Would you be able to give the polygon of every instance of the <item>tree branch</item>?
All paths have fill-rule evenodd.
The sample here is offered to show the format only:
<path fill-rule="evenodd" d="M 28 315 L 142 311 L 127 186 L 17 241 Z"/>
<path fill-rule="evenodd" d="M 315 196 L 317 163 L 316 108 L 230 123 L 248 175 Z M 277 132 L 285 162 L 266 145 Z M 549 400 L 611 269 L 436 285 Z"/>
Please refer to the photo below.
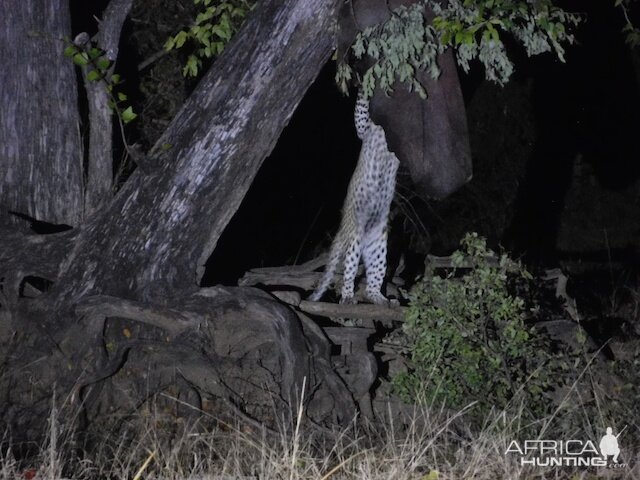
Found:
<path fill-rule="evenodd" d="M 314 271 L 326 264 L 327 255 L 321 255 L 301 265 L 259 268 L 252 269 L 244 274 L 242 278 L 238 281 L 238 286 L 271 285 L 275 285 L 292 286 L 306 290 L 311 290 L 318 282 L 322 274 Z"/>
<path fill-rule="evenodd" d="M 105 295 L 96 295 L 98 296 L 87 297 L 80 301 L 76 307 L 76 313 L 83 315 L 100 315 L 106 317 L 123 317 L 162 329 L 173 335 L 177 335 L 188 329 L 197 327 L 199 323 L 188 318 L 182 313 L 172 309 L 143 303 Z"/>
<path fill-rule="evenodd" d="M 99 47 L 107 53 L 107 57 L 114 63 L 118 55 L 118 47 L 122 28 L 132 6 L 133 0 L 111 0 L 105 10 L 103 17 L 99 25 L 99 31 L 96 39 Z"/>
<path fill-rule="evenodd" d="M 113 164 L 112 139 L 113 131 L 111 118 L 112 112 L 108 105 L 109 101 L 109 94 L 103 81 L 92 82 L 87 79 L 88 69 L 82 69 L 88 99 L 90 132 L 87 180 L 85 199 L 85 217 L 102 206 L 110 199 L 112 194 Z M 118 45 L 123 24 L 130 10 L 133 0 L 112 0 L 107 7 L 99 26 L 99 31 L 96 37 L 98 47 L 106 52 L 107 58 L 113 62 L 108 72 L 107 77 L 112 75 L 118 52 Z"/>

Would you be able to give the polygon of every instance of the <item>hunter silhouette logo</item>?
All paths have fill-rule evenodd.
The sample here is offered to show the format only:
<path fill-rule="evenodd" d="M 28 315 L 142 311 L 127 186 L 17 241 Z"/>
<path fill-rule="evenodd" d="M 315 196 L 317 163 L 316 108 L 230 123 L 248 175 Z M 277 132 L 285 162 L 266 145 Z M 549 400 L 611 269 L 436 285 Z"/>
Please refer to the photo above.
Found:
<path fill-rule="evenodd" d="M 614 436 L 613 431 L 611 427 L 606 427 L 606 435 L 604 435 L 600 441 L 599 446 L 600 452 L 606 461 L 609 456 L 613 456 L 613 463 L 618 464 L 618 457 L 620 453 L 620 450 L 618 442 L 618 438 L 627 426 L 625 426 L 621 432 Z"/>

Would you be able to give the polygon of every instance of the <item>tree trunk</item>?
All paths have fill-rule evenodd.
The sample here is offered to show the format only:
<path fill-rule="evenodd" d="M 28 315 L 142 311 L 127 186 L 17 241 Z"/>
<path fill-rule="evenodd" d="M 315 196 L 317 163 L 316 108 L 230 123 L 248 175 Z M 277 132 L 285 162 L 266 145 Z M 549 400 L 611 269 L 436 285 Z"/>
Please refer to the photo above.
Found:
<path fill-rule="evenodd" d="M 205 263 L 225 227 L 237 209 L 264 159 L 269 154 L 305 92 L 329 57 L 333 46 L 332 20 L 336 0 L 269 0 L 258 4 L 242 28 L 204 78 L 152 151 L 148 164 L 135 172 L 109 207 L 91 220 L 81 232 L 57 282 L 57 306 L 63 307 L 85 295 L 99 293 L 129 298 L 163 297 L 176 291 L 196 288 L 203 273 Z"/>
<path fill-rule="evenodd" d="M 7 254 L 0 248 L 0 346 L 7 346 L 4 358 L 0 347 L 0 370 L 18 373 L 0 376 L 0 392 L 6 400 L 0 407 L 0 420 L 30 441 L 42 433 L 53 398 L 69 398 L 67 405 L 81 408 L 88 423 L 112 410 L 131 412 L 152 395 L 179 381 L 206 398 L 216 397 L 245 412 L 247 403 L 258 410 L 274 400 L 284 413 L 293 413 L 303 383 L 308 387 L 305 397 L 308 415 L 320 422 L 332 418 L 348 422 L 354 412 L 353 397 L 331 366 L 329 342 L 319 327 L 265 293 L 254 289 L 196 289 L 204 263 L 305 92 L 331 53 L 333 43 L 331 23 L 336 0 L 267 0 L 259 4 L 157 144 L 149 160 L 134 173 L 111 204 L 93 214 L 81 228 L 59 234 L 26 238 L 1 232 L 0 242 L 15 249 Z M 32 300 L 25 275 L 39 276 L 54 282 L 49 291 Z"/>
<path fill-rule="evenodd" d="M 0 223 L 18 224 L 13 212 L 42 221 L 57 224 L 78 225 L 82 217 L 83 200 L 82 177 L 82 144 L 80 139 L 77 89 L 73 63 L 61 54 L 65 46 L 63 38 L 71 34 L 68 0 L 55 0 L 44 2 L 38 0 L 0 1 L 0 57 L 4 65 L 0 72 L 0 172 Z"/>

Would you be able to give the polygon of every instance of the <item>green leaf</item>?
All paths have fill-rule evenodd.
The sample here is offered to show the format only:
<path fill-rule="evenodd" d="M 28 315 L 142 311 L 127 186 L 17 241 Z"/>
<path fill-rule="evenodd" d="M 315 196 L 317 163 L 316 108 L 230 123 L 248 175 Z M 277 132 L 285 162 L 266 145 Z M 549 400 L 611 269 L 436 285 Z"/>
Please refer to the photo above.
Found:
<path fill-rule="evenodd" d="M 78 51 L 77 47 L 76 47 L 73 45 L 68 45 L 64 50 L 63 54 L 67 57 L 73 57 Z"/>
<path fill-rule="evenodd" d="M 184 44 L 186 41 L 188 37 L 186 32 L 185 31 L 181 31 L 175 36 L 175 40 L 176 48 L 181 48 Z"/>
<path fill-rule="evenodd" d="M 127 95 L 121 92 L 118 92 L 117 96 L 119 101 L 126 101 L 128 97 L 127 96 Z"/>
<path fill-rule="evenodd" d="M 80 53 L 76 53 L 72 58 L 74 63 L 79 66 L 85 66 L 87 65 L 89 61 L 86 53 L 82 52 Z"/>
<path fill-rule="evenodd" d="M 165 43 L 164 45 L 164 49 L 168 51 L 174 49 L 175 47 L 175 40 L 173 37 L 169 37 Z"/>
<path fill-rule="evenodd" d="M 471 45 L 475 43 L 475 39 L 473 33 L 472 33 L 468 31 L 464 31 L 463 36 L 463 43 L 467 45 Z"/>
<path fill-rule="evenodd" d="M 230 29 L 228 25 L 225 26 L 224 24 L 218 24 L 220 25 L 215 25 L 211 28 L 211 32 L 215 34 L 222 39 L 226 41 L 228 41 L 231 37 L 231 33 Z"/>
<path fill-rule="evenodd" d="M 184 77 L 189 76 L 193 77 L 197 76 L 200 64 L 200 60 L 194 55 L 189 55 L 188 59 L 182 72 Z"/>
<path fill-rule="evenodd" d="M 138 116 L 134 113 L 132 107 L 130 106 L 124 110 L 121 115 L 122 115 L 122 119 L 125 124 L 127 124 L 132 121 Z"/>
<path fill-rule="evenodd" d="M 102 55 L 104 52 L 101 50 L 97 48 L 94 47 L 89 50 L 89 55 L 90 59 L 94 60 L 95 59 Z"/>
<path fill-rule="evenodd" d="M 110 65 L 112 63 L 105 57 L 100 57 L 96 62 L 97 67 L 101 70 L 106 71 Z"/>
<path fill-rule="evenodd" d="M 111 84 L 116 85 L 120 83 L 121 83 L 121 76 L 118 74 L 113 74 L 111 77 Z"/>
<path fill-rule="evenodd" d="M 100 73 L 96 70 L 92 70 L 88 72 L 87 76 L 87 80 L 90 81 L 90 82 L 99 80 L 101 77 Z"/>
<path fill-rule="evenodd" d="M 211 7 L 206 10 L 205 11 L 198 14 L 195 21 L 196 25 L 199 25 L 211 19 L 216 11 L 215 7 Z"/>

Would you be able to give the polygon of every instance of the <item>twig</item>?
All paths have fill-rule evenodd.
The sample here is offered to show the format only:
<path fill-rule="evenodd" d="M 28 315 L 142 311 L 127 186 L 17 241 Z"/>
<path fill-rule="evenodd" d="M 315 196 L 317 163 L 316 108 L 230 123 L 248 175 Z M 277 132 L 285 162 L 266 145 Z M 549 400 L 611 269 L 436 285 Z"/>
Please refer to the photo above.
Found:
<path fill-rule="evenodd" d="M 155 62 L 169 53 L 168 51 L 163 49 L 153 54 L 148 58 L 144 60 L 137 65 L 137 69 L 139 73 Z"/>
<path fill-rule="evenodd" d="M 427 259 L 425 263 L 429 266 L 433 268 L 473 268 L 475 265 L 469 260 L 465 259 L 460 263 L 454 264 L 452 256 L 444 256 L 440 257 L 432 255 L 427 255 Z M 499 258 L 497 257 L 491 256 L 486 258 L 487 263 L 492 266 L 495 266 L 499 265 Z"/>
<path fill-rule="evenodd" d="M 156 452 L 154 449 L 149 455 L 143 464 L 137 472 L 133 478 L 133 480 L 140 480 L 141 477 L 144 471 L 155 457 L 156 456 Z"/>

